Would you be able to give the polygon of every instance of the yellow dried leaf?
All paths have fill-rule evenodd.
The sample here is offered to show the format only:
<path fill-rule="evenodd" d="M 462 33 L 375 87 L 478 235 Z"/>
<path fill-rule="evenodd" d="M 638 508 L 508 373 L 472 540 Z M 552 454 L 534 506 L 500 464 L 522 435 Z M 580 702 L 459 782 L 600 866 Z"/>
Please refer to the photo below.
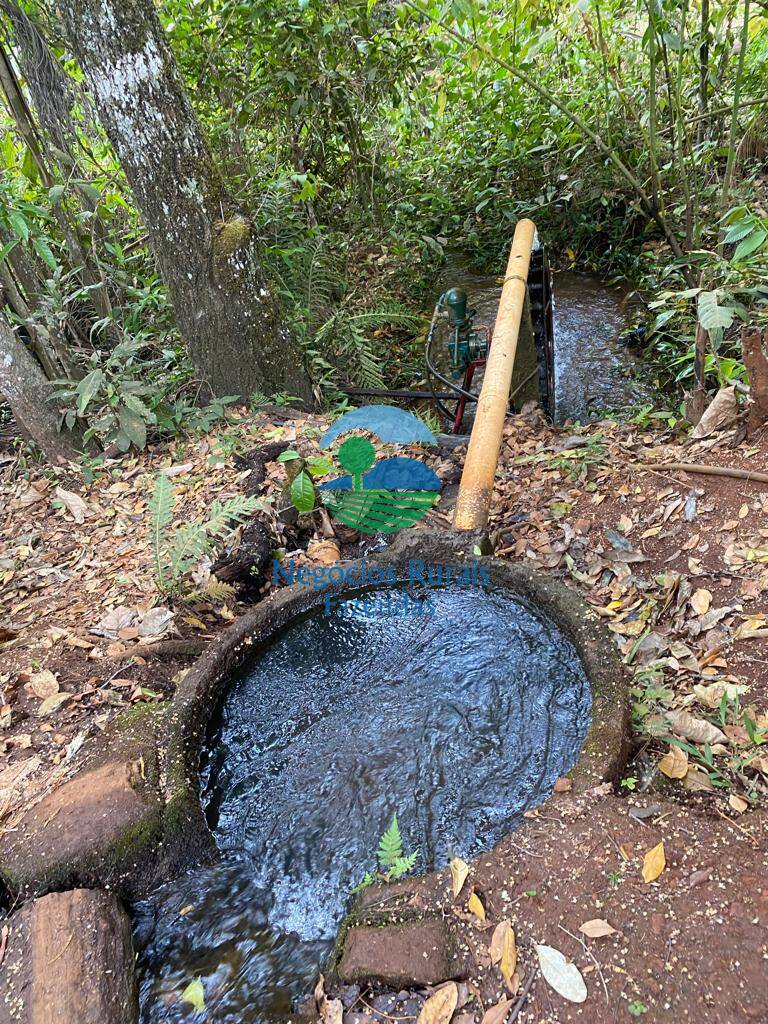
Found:
<path fill-rule="evenodd" d="M 505 919 L 494 930 L 489 949 L 492 964 L 499 964 L 501 973 L 510 991 L 514 993 L 512 978 L 515 972 L 517 964 L 517 954 L 514 930 L 510 922 Z"/>
<path fill-rule="evenodd" d="M 730 794 L 728 804 L 736 813 L 740 814 L 747 810 L 749 805 L 747 800 L 736 794 Z"/>
<path fill-rule="evenodd" d="M 469 911 L 479 918 L 482 921 L 486 921 L 486 916 L 485 909 L 480 899 L 474 891 L 470 895 L 467 904 Z"/>
<path fill-rule="evenodd" d="M 691 595 L 690 602 L 693 609 L 698 615 L 704 615 L 709 609 L 711 605 L 712 596 L 711 592 L 705 589 L 698 589 Z"/>
<path fill-rule="evenodd" d="M 664 842 L 662 841 L 644 855 L 642 872 L 642 876 L 645 882 L 648 883 L 655 881 L 665 869 L 666 862 L 664 846 Z"/>
<path fill-rule="evenodd" d="M 669 778 L 674 779 L 681 779 L 686 776 L 688 769 L 688 757 L 684 750 L 672 745 L 667 753 L 661 759 L 658 766 L 660 771 Z"/>
<path fill-rule="evenodd" d="M 448 982 L 435 991 L 424 1003 L 418 1017 L 417 1024 L 448 1024 L 456 1008 L 458 1000 L 458 990 L 455 982 Z"/>
<path fill-rule="evenodd" d="M 469 866 L 460 858 L 456 857 L 451 860 L 450 864 L 450 868 L 452 883 L 452 891 L 454 896 L 458 896 L 465 882 L 469 872 Z"/>

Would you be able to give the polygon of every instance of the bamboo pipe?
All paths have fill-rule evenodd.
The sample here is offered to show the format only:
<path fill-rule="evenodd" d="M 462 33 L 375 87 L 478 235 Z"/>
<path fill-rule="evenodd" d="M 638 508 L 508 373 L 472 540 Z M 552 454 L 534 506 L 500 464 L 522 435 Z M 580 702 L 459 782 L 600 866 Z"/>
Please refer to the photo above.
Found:
<path fill-rule="evenodd" d="M 535 224 L 527 218 L 517 223 L 509 257 L 489 354 L 461 480 L 454 518 L 454 528 L 462 530 L 476 530 L 484 528 L 487 522 L 494 481 L 503 435 L 521 320 L 526 296 L 528 271 L 535 230 Z"/>

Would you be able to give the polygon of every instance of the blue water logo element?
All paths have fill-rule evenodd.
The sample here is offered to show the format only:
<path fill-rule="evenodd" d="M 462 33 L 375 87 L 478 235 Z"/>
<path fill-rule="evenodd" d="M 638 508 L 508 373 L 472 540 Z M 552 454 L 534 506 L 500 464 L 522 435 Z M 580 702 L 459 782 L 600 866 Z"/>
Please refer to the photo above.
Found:
<path fill-rule="evenodd" d="M 438 499 L 441 485 L 439 478 L 429 467 L 416 459 L 408 457 L 393 457 L 376 462 L 376 448 L 367 437 L 354 436 L 341 443 L 337 458 L 346 475 L 322 483 L 319 488 L 326 506 L 336 519 L 363 533 L 395 532 L 411 525 L 423 517 Z M 320 447 L 327 448 L 346 433 L 363 429 L 381 442 L 407 444 L 436 444 L 436 439 L 423 422 L 411 413 L 391 406 L 364 406 L 341 416 L 321 438 Z"/>

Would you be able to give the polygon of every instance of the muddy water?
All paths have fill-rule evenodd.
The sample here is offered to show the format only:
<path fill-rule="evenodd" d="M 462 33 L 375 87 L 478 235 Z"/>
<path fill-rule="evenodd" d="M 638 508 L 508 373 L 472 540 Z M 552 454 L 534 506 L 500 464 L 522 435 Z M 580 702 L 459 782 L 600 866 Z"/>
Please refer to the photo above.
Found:
<path fill-rule="evenodd" d="M 292 624 L 234 681 L 211 739 L 205 774 L 206 810 L 223 858 L 221 863 L 174 882 L 138 908 L 137 938 L 143 951 L 142 1020 L 145 1024 L 187 1020 L 192 1008 L 179 1001 L 179 993 L 197 976 L 203 981 L 209 1022 L 255 1022 L 290 1010 L 291 998 L 306 992 L 321 960 L 327 955 L 353 886 L 374 866 L 378 839 L 397 812 L 407 851 L 419 851 L 418 871 L 445 864 L 452 855 L 470 856 L 491 846 L 518 824 L 524 811 L 546 799 L 556 779 L 574 764 L 590 719 L 591 689 L 573 649 L 554 626 L 528 605 L 500 593 L 453 589 L 428 591 L 432 614 L 403 614 L 404 591 L 388 590 L 390 605 L 344 603 L 334 615 L 317 614 Z"/>
<path fill-rule="evenodd" d="M 562 423 L 567 419 L 584 422 L 597 417 L 602 411 L 634 405 L 647 400 L 650 393 L 636 360 L 618 339 L 631 322 L 630 293 L 625 289 L 606 285 L 594 276 L 561 271 L 553 277 L 553 305 L 555 369 L 555 422 Z M 477 322 L 494 326 L 501 290 L 499 278 L 473 274 L 459 269 L 446 272 L 445 287 L 455 285 L 464 288 L 470 296 L 470 307 L 477 310 Z"/>

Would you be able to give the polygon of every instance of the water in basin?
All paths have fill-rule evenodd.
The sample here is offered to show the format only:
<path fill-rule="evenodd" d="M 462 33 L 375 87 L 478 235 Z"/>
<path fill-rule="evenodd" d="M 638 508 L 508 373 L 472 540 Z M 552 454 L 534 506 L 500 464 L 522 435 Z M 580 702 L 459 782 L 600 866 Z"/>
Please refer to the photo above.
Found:
<path fill-rule="evenodd" d="M 136 908 L 142 968 L 142 1021 L 146 1024 L 187 1020 L 190 1009 L 178 996 L 195 977 L 203 981 L 209 1022 L 256 1022 L 289 1011 L 292 998 L 307 992 L 349 903 L 349 892 L 374 865 L 378 839 L 396 811 L 407 850 L 419 850 L 418 871 L 445 865 L 454 854 L 469 857 L 487 849 L 520 823 L 524 811 L 546 799 L 557 778 L 572 767 L 590 722 L 591 689 L 573 647 L 550 621 L 525 602 L 498 591 L 447 589 L 429 591 L 430 615 L 392 615 L 345 601 L 338 615 L 313 614 L 289 625 L 234 678 L 210 737 L 204 773 L 204 802 L 223 860 L 172 883 Z"/>

